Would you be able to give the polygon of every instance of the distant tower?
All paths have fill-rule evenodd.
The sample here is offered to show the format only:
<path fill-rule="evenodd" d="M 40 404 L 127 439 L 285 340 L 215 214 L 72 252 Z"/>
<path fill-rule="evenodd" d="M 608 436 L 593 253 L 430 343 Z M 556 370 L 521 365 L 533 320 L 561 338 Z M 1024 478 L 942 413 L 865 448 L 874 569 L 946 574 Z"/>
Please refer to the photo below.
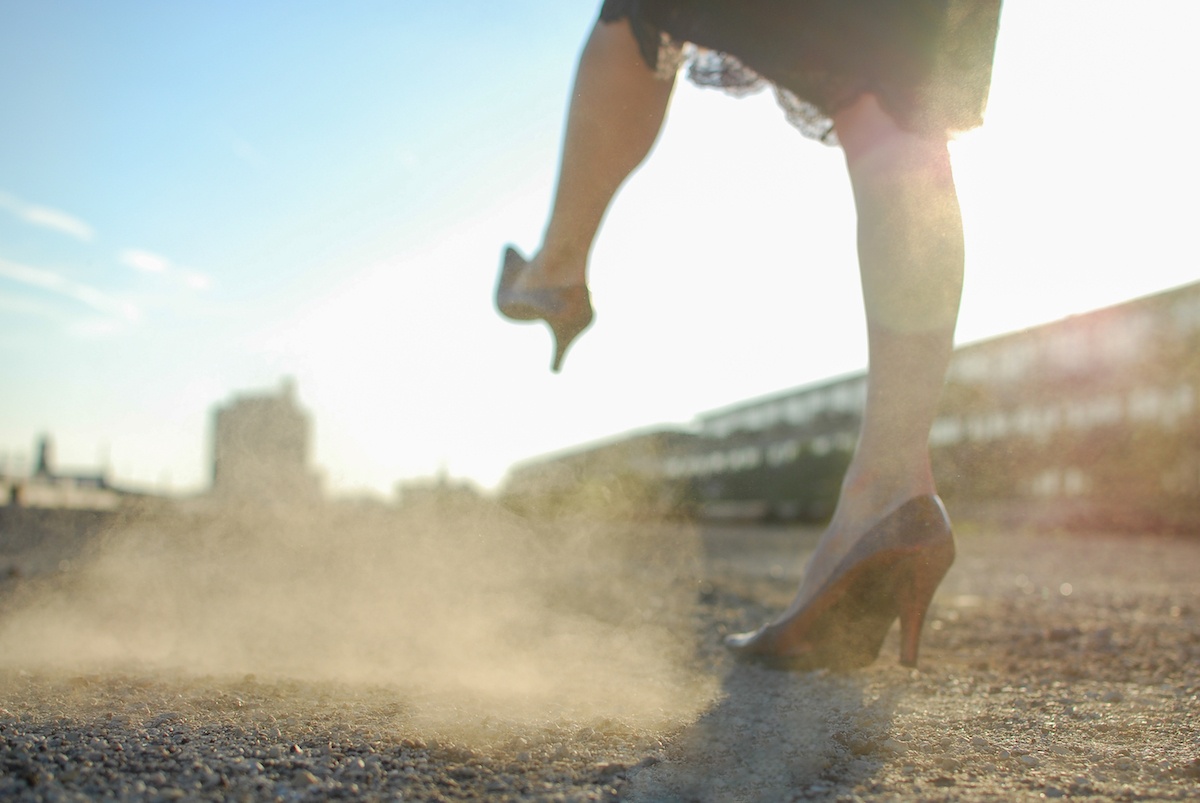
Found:
<path fill-rule="evenodd" d="M 213 431 L 213 493 L 223 497 L 294 498 L 312 498 L 318 494 L 318 481 L 308 466 L 311 424 L 309 417 L 297 404 L 294 380 L 285 379 L 277 394 L 240 395 L 215 411 Z"/>
<path fill-rule="evenodd" d="M 38 445 L 38 453 L 35 471 L 35 476 L 46 478 L 52 477 L 54 473 L 54 465 L 55 461 L 53 439 L 48 435 L 43 435 L 39 438 Z"/>

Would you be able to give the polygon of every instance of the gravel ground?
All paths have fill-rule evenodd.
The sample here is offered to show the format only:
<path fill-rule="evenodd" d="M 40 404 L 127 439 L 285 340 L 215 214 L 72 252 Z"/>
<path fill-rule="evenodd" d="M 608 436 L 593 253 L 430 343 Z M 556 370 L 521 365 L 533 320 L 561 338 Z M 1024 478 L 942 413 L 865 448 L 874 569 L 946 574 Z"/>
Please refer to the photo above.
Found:
<path fill-rule="evenodd" d="M 93 609 L 108 587 L 67 582 L 59 575 L 11 577 L 0 589 L 0 647 L 8 652 L 0 661 L 0 800 L 531 800 L 544 801 L 1041 800 L 1047 798 L 1170 800 L 1200 799 L 1200 540 L 1110 535 L 1037 534 L 959 523 L 959 559 L 941 588 L 926 630 L 920 671 L 898 667 L 895 631 L 875 667 L 847 673 L 787 673 L 734 664 L 720 646 L 723 633 L 756 625 L 788 601 L 815 532 L 794 528 L 664 526 L 588 539 L 577 563 L 555 563 L 554 577 L 568 573 L 575 596 L 601 599 L 594 608 L 572 610 L 572 626 L 630 600 L 637 615 L 662 619 L 687 647 L 671 659 L 682 663 L 666 681 L 662 665 L 633 665 L 610 645 L 573 643 L 587 670 L 547 651 L 536 682 L 521 693 L 533 707 L 497 706 L 495 690 L 475 696 L 467 683 L 457 697 L 415 672 L 402 683 L 340 678 L 327 672 L 238 672 L 238 661 L 225 661 L 220 672 L 174 667 L 134 650 L 132 660 L 71 660 L 25 649 L 30 629 L 13 629 L 36 609 L 62 613 L 64 599 Z M 656 579 L 603 600 L 604 577 L 620 571 Z M 147 608 L 171 608 L 169 583 L 143 598 Z M 543 687 L 589 672 L 585 685 L 566 685 L 562 696 L 543 696 Z M 674 690 L 641 700 L 648 673 Z M 583 707 L 571 705 L 598 688 L 617 689 Z M 90 557 L 78 555 L 72 572 L 87 574 Z M 529 586 L 530 574 L 516 573 L 512 582 Z M 242 663 L 258 671 L 264 663 L 251 656 Z M 619 616 L 609 637 L 629 627 Z"/>

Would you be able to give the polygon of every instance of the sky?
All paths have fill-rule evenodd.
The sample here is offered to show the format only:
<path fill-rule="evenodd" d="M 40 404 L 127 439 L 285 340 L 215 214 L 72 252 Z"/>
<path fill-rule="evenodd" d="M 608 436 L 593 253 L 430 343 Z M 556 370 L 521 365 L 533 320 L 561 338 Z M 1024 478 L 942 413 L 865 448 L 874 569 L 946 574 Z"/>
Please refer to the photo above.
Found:
<path fill-rule="evenodd" d="M 209 481 L 211 410 L 241 393 L 270 392 L 289 376 L 314 423 L 313 461 L 332 494 L 390 494 L 397 482 L 444 473 L 494 489 L 514 462 L 638 428 L 686 424 L 703 411 L 864 368 L 867 352 L 855 259 L 853 205 L 839 150 L 804 139 L 788 125 L 768 92 L 740 99 L 680 82 L 656 152 L 622 189 L 602 228 L 589 265 L 597 322 L 573 346 L 560 376 L 549 373 L 552 340 L 542 324 L 514 325 L 498 318 L 490 300 L 503 246 L 535 251 L 552 194 L 560 135 L 575 62 L 599 3 L 531 0 L 496 2 L 144 0 L 0 0 L 0 471 L 29 471 L 39 434 L 52 434 L 62 467 L 109 467 L 116 483 L 175 494 L 203 490 Z M 1194 77 L 1200 5 L 1183 0 L 1120 3 L 1109 0 L 1006 0 L 986 125 L 951 145 L 968 240 L 967 275 L 957 338 L 966 343 L 1196 281 L 1198 276 Z"/>

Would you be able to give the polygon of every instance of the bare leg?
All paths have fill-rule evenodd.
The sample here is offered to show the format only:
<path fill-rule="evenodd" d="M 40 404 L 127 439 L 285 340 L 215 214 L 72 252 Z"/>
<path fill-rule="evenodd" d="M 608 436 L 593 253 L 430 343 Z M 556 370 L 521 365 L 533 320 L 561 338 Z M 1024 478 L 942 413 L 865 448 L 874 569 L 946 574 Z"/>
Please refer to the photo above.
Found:
<path fill-rule="evenodd" d="M 597 22 L 581 54 L 569 109 L 554 204 L 541 247 L 524 279 L 530 286 L 559 286 L 584 284 L 589 253 L 606 210 L 619 187 L 649 153 L 662 126 L 674 81 L 660 79 L 645 64 L 627 20 L 611 23 Z"/>
<path fill-rule="evenodd" d="M 867 401 L 859 441 L 844 482 L 836 511 L 808 568 L 790 612 L 802 606 L 856 542 L 871 526 L 912 497 L 935 492 L 927 444 L 951 352 L 962 282 L 964 253 L 961 217 L 945 140 L 925 137 L 900 129 L 870 94 L 835 116 L 836 131 L 844 149 L 858 216 L 858 249 L 869 341 L 869 371 Z"/>

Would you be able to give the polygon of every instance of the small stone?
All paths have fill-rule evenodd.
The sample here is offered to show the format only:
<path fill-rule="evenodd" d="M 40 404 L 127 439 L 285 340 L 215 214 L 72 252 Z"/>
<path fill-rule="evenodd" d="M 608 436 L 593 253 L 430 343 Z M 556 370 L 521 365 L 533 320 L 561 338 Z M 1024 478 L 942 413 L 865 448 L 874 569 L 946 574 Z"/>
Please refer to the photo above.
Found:
<path fill-rule="evenodd" d="M 1053 643 L 1059 643 L 1067 641 L 1079 633 L 1078 629 L 1071 627 L 1057 627 L 1048 629 L 1045 633 L 1046 640 Z"/>
<path fill-rule="evenodd" d="M 973 736 L 970 741 L 971 746 L 977 748 L 985 748 L 989 746 L 988 741 L 984 737 L 980 736 Z"/>
<path fill-rule="evenodd" d="M 625 764 L 618 762 L 601 762 L 594 765 L 594 769 L 601 779 L 606 780 L 626 772 L 628 768 Z"/>
<path fill-rule="evenodd" d="M 1047 786 L 1044 791 L 1044 795 L 1048 798 L 1061 798 L 1065 796 L 1065 791 L 1054 786 Z"/>
<path fill-rule="evenodd" d="M 1031 755 L 1023 755 L 1018 759 L 1021 764 L 1031 768 L 1036 768 L 1040 763 L 1039 759 L 1035 756 Z"/>
<path fill-rule="evenodd" d="M 953 758 L 947 757 L 942 759 L 939 763 L 940 768 L 948 772 L 957 772 L 961 770 L 962 766 L 961 762 Z"/>
<path fill-rule="evenodd" d="M 1112 689 L 1107 691 L 1102 695 L 1101 700 L 1102 702 L 1111 703 L 1118 703 L 1124 701 L 1124 696 L 1122 692 L 1116 689 Z"/>
<path fill-rule="evenodd" d="M 871 754 L 876 752 L 880 749 L 880 745 L 874 740 L 869 738 L 855 735 L 847 737 L 843 742 L 846 748 L 853 754 L 857 756 L 862 756 Z"/>
<path fill-rule="evenodd" d="M 888 738 L 882 744 L 883 750 L 894 755 L 902 755 L 908 751 L 908 745 L 893 738 Z"/>

